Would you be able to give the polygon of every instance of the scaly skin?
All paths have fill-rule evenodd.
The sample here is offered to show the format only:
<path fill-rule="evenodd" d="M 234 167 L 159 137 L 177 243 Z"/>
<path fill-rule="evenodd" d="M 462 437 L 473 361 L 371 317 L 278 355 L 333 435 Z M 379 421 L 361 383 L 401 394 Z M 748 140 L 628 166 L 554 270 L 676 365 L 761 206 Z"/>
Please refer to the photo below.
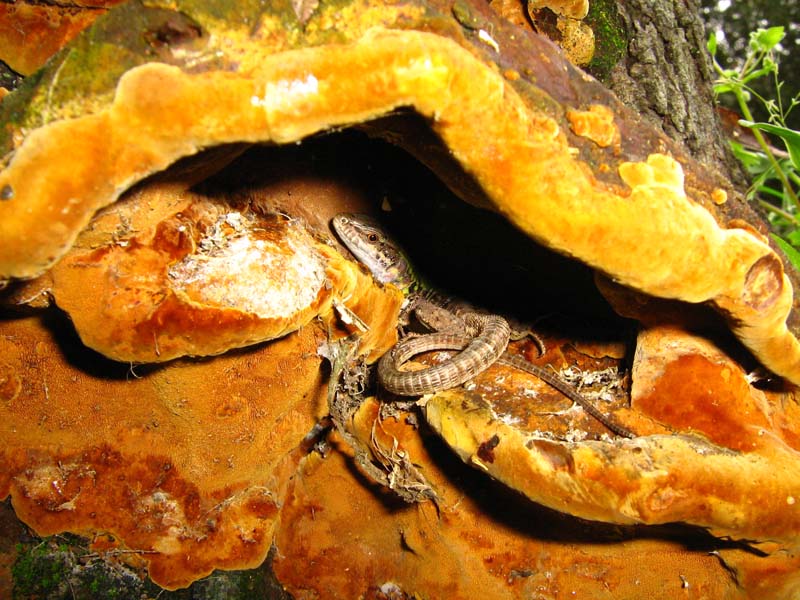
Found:
<path fill-rule="evenodd" d="M 504 354 L 510 335 L 510 329 L 504 318 L 494 315 L 481 315 L 470 313 L 464 316 L 466 322 L 474 326 L 477 333 L 474 337 L 444 333 L 438 333 L 408 338 L 383 355 L 378 366 L 378 378 L 381 384 L 386 390 L 398 395 L 411 396 L 422 395 L 459 386 L 483 371 L 496 362 Z M 448 361 L 419 371 L 402 371 L 399 367 L 411 357 L 424 351 L 439 349 L 447 349 L 445 339 L 452 339 L 454 344 L 458 343 L 460 352 Z"/>
<path fill-rule="evenodd" d="M 546 370 L 506 351 L 511 331 L 505 319 L 496 315 L 486 315 L 470 312 L 456 314 L 428 301 L 427 296 L 398 245 L 389 238 L 377 222 L 366 216 L 340 213 L 332 220 L 332 226 L 343 243 L 371 272 L 378 281 L 394 284 L 406 293 L 411 303 L 406 312 L 420 309 L 436 312 L 439 322 L 459 323 L 456 328 L 448 324 L 447 330 L 403 339 L 381 358 L 378 367 L 378 380 L 387 391 L 400 395 L 413 396 L 433 393 L 458 386 L 487 369 L 496 362 L 508 365 L 538 377 L 582 407 L 586 412 L 614 433 L 622 437 L 633 438 L 635 434 L 600 411 L 568 383 Z M 432 350 L 456 350 L 460 352 L 446 362 L 421 370 L 408 372 L 401 370 L 402 365 L 415 355 Z"/>

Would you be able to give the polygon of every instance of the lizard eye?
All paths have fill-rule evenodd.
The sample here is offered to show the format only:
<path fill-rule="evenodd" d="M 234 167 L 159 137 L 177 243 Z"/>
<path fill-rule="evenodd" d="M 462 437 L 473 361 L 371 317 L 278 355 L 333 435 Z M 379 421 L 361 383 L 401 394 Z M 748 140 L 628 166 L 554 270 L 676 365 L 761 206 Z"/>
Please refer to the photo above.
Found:
<path fill-rule="evenodd" d="M 368 240 L 371 242 L 375 242 L 378 241 L 378 235 L 374 233 L 373 233 L 368 236 Z"/>

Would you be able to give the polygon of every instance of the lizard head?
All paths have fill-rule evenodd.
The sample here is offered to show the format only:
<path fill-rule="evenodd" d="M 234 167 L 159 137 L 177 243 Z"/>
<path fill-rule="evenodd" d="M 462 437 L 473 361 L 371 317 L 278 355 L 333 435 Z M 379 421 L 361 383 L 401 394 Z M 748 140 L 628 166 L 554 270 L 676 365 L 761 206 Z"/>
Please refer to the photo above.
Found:
<path fill-rule="evenodd" d="M 406 292 L 415 282 L 415 278 L 408 261 L 400 247 L 386 232 L 376 220 L 366 215 L 347 213 L 341 213 L 332 218 L 332 226 L 336 234 L 351 253 L 369 269 L 375 279 L 383 283 L 390 283 Z"/>

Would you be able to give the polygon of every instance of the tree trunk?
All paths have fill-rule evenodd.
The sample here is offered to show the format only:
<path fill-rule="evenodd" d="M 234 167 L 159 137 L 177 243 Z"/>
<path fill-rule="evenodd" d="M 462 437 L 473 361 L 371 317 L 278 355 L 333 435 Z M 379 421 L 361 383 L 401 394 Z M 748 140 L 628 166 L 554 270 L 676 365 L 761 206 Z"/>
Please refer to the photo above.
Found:
<path fill-rule="evenodd" d="M 624 0 L 616 3 L 627 41 L 627 53 L 611 72 L 606 84 L 622 101 L 672 138 L 682 142 L 695 158 L 709 167 L 720 171 L 737 184 L 744 183 L 744 175 L 739 163 L 732 155 L 715 109 L 712 87 L 714 75 L 709 56 L 705 49 L 707 36 L 700 15 L 700 3 L 696 0 Z"/>

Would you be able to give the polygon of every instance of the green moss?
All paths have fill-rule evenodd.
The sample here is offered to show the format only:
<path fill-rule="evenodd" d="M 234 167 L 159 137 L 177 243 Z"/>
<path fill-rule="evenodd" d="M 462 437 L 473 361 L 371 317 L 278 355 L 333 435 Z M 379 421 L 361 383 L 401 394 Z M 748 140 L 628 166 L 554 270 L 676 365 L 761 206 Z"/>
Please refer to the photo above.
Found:
<path fill-rule="evenodd" d="M 595 37 L 595 52 L 592 60 L 587 67 L 588 71 L 600 81 L 604 81 L 616 64 L 625 56 L 628 43 L 622 21 L 617 10 L 615 0 L 591 0 L 590 9 L 585 21 L 593 30 Z"/>
<path fill-rule="evenodd" d="M 291 598 L 277 581 L 271 569 L 272 553 L 260 568 L 243 571 L 218 571 L 184 589 L 169 592 L 152 583 L 143 572 L 137 572 L 119 560 L 112 551 L 107 554 L 92 552 L 83 538 L 68 533 L 16 545 L 17 557 L 12 568 L 14 600 L 44 599 L 51 600 L 137 600 L 158 598 L 162 600 L 188 600 L 198 598 L 206 600 L 249 600 L 253 598 L 273 598 L 277 600 L 287 600 Z"/>
<path fill-rule="evenodd" d="M 68 581 L 71 567 L 71 557 L 56 544 L 48 540 L 43 540 L 36 545 L 28 546 L 21 544 L 17 545 L 17 558 L 12 568 L 14 598 L 44 597 L 49 598 L 59 598 L 66 597 L 69 591 Z"/>
<path fill-rule="evenodd" d="M 180 593 L 169 594 L 120 562 L 90 551 L 85 540 L 77 536 L 65 534 L 25 544 L 17 544 L 17 556 L 12 570 L 14 600 L 45 598 L 49 600 L 91 600 L 96 598 L 127 600 L 156 597 L 160 594 L 163 600 L 176 600 L 183 597 Z"/>

